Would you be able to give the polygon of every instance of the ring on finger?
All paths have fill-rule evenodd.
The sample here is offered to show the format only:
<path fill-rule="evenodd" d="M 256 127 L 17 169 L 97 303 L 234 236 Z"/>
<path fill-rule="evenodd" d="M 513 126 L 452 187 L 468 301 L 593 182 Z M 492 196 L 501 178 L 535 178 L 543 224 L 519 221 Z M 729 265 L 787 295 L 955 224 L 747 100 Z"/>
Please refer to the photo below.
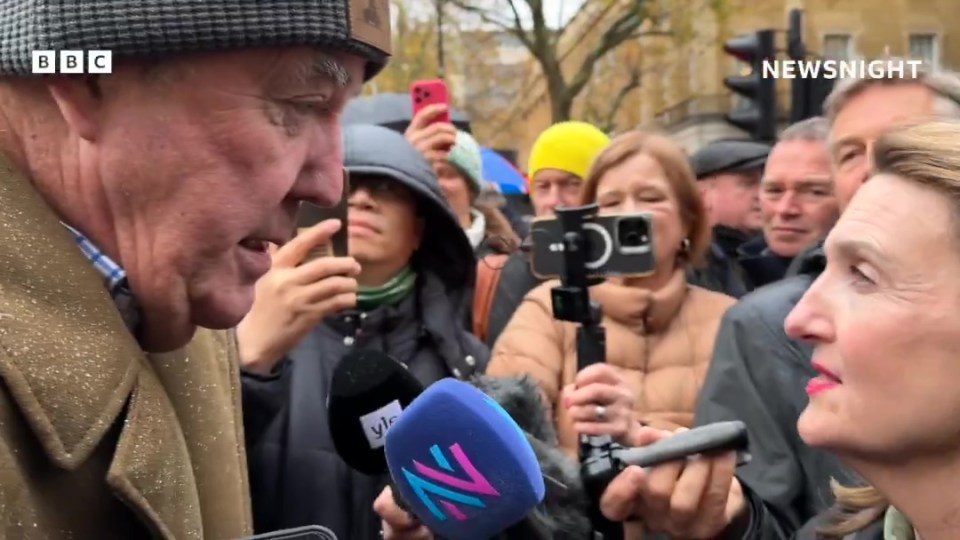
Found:
<path fill-rule="evenodd" d="M 598 404 L 595 408 L 595 417 L 597 421 L 602 422 L 606 420 L 607 411 L 606 407 Z"/>

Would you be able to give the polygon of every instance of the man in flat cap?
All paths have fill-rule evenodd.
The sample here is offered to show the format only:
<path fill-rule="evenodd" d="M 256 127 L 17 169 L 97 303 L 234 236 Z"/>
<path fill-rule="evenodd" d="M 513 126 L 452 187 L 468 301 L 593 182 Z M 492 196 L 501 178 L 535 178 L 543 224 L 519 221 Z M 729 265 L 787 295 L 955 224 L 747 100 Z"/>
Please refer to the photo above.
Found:
<path fill-rule="evenodd" d="M 328 205 L 338 200 L 343 185 L 339 115 L 346 101 L 385 64 L 391 47 L 387 0 L 275 0 L 268 2 L 225 0 L 154 0 L 139 2 L 89 2 L 82 0 L 0 0 L 0 538 L 101 538 L 230 539 L 250 534 L 251 524 L 235 345 L 224 333 L 204 330 L 233 328 L 251 307 L 255 281 L 271 267 L 267 242 L 284 244 L 293 229 L 295 212 L 302 199 Z M 31 55 L 34 50 L 112 50 L 113 74 L 32 76 Z"/>
<path fill-rule="evenodd" d="M 748 141 L 718 141 L 706 145 L 691 156 L 691 165 L 697 177 L 704 203 L 713 224 L 713 240 L 705 269 L 691 271 L 690 280 L 694 283 L 738 298 L 748 291 L 742 271 L 736 263 L 738 249 L 760 231 L 762 223 L 759 199 L 759 188 L 761 176 L 770 147 L 764 144 Z"/>

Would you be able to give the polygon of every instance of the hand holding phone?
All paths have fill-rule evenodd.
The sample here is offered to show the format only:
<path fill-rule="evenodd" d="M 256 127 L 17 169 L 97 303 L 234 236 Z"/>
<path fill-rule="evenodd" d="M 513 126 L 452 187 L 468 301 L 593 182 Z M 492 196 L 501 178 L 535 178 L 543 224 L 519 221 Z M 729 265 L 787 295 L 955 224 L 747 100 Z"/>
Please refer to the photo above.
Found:
<path fill-rule="evenodd" d="M 408 141 L 430 162 L 446 159 L 448 153 L 455 143 L 457 131 L 456 127 L 451 123 L 449 99 L 446 85 L 442 80 L 434 81 L 421 81 L 414 83 L 411 89 L 411 98 L 413 113 L 413 117 L 405 135 Z"/>
<path fill-rule="evenodd" d="M 437 111 L 431 116 L 429 124 L 441 123 L 450 124 L 451 120 L 449 109 L 449 95 L 446 83 L 442 80 L 426 80 L 414 82 L 411 87 L 411 95 L 414 118 L 426 109 L 432 106 L 432 110 Z"/>
<path fill-rule="evenodd" d="M 343 175 L 343 186 L 340 199 L 337 204 L 331 207 L 322 207 L 305 201 L 301 202 L 297 216 L 296 235 L 306 233 L 311 227 L 329 219 L 337 219 L 342 225 L 328 241 L 316 246 L 309 251 L 301 263 L 307 262 L 322 257 L 349 257 L 348 238 L 348 220 L 350 185 L 349 175 L 345 169 Z"/>

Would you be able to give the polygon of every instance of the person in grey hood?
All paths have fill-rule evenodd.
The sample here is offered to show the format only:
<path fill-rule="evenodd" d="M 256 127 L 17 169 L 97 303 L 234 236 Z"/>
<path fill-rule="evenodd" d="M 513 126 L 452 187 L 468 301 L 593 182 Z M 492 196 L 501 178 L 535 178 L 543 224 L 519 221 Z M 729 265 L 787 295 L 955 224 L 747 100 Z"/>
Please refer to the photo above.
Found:
<path fill-rule="evenodd" d="M 372 477 L 351 470 L 335 451 L 329 432 L 326 402 L 333 370 L 349 351 L 360 349 L 382 351 L 404 363 L 425 386 L 448 376 L 472 382 L 504 406 L 528 434 L 543 469 L 563 489 L 551 486 L 546 501 L 506 538 L 534 540 L 538 530 L 542 538 L 583 538 L 588 530 L 576 466 L 558 448 L 550 421 L 544 415 L 536 385 L 520 380 L 491 380 L 481 377 L 490 352 L 461 326 L 457 313 L 469 302 L 476 266 L 468 240 L 464 234 L 449 234 L 459 228 L 428 162 L 400 134 L 380 126 L 354 125 L 344 128 L 345 164 L 350 177 L 348 229 L 350 257 L 327 257 L 303 261 L 309 250 L 327 241 L 339 225 L 328 221 L 314 227 L 274 252 L 274 268 L 258 283 L 255 305 L 236 331 L 243 366 L 243 410 L 249 460 L 255 527 L 258 533 L 318 523 L 331 529 L 341 539 L 378 539 L 382 524 L 372 505 L 386 485 L 386 478 Z"/>
<path fill-rule="evenodd" d="M 257 283 L 255 305 L 237 329 L 238 346 L 244 367 L 244 413 L 255 527 L 258 532 L 315 524 L 331 528 L 339 538 L 377 538 L 381 522 L 371 507 L 385 484 L 385 479 L 366 476 L 351 470 L 336 454 L 329 432 L 326 402 L 333 370 L 346 354 L 357 349 L 381 351 L 404 363 L 425 386 L 445 377 L 464 379 L 483 372 L 489 353 L 486 347 L 464 329 L 457 315 L 470 298 L 475 272 L 472 249 L 464 234 L 449 234 L 460 228 L 441 191 L 429 163 L 398 133 L 379 126 L 353 125 L 344 127 L 345 166 L 350 176 L 348 231 L 350 257 L 326 257 L 303 261 L 308 250 L 326 241 L 339 225 L 324 221 L 275 251 L 273 269 Z"/>

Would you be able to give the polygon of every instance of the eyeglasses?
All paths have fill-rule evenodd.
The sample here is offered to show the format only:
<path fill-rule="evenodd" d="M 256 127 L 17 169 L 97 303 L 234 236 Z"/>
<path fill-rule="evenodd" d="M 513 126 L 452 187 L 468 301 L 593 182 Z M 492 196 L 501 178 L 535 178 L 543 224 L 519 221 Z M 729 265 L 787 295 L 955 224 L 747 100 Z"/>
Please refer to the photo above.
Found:
<path fill-rule="evenodd" d="M 409 190 L 397 180 L 382 176 L 365 176 L 363 177 L 353 176 L 348 184 L 345 177 L 345 187 L 349 186 L 348 194 L 353 195 L 357 190 L 362 189 L 366 191 L 371 197 L 381 200 L 387 200 L 410 199 L 412 195 Z"/>

